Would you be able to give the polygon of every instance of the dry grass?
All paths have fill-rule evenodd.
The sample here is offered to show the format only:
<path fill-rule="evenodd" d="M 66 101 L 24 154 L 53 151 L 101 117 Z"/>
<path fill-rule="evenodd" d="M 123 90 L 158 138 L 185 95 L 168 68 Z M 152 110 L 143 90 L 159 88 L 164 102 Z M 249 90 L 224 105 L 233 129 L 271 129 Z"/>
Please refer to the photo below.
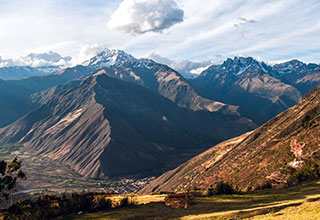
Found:
<path fill-rule="evenodd" d="M 256 216 L 248 219 L 253 220 L 275 220 L 273 219 L 280 220 L 287 220 L 291 219 L 298 220 L 316 220 L 320 219 L 320 201 L 316 201 L 312 202 L 304 202 L 302 205 L 294 207 L 289 207 L 284 209 L 277 212 L 272 212 L 265 215 Z"/>
<path fill-rule="evenodd" d="M 320 182 L 316 183 L 309 183 L 288 189 L 274 190 L 265 190 L 239 195 L 225 195 L 210 197 L 201 197 L 195 198 L 196 204 L 187 209 L 175 209 L 165 206 L 163 201 L 164 195 L 137 195 L 135 198 L 139 205 L 127 207 L 116 208 L 106 212 L 88 213 L 72 216 L 63 219 L 77 220 L 92 219 L 96 220 L 109 219 L 113 220 L 116 219 L 137 219 L 141 220 L 152 219 L 181 219 L 185 220 L 204 219 L 268 219 L 295 219 L 299 216 L 305 219 L 320 219 L 319 201 L 320 197 Z"/>

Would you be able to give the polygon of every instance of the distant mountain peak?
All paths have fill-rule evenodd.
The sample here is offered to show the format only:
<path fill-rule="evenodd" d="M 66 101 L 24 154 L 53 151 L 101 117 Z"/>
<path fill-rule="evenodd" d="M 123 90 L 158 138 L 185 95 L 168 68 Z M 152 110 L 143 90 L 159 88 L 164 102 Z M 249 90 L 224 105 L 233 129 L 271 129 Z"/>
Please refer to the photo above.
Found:
<path fill-rule="evenodd" d="M 83 65 L 96 68 L 98 69 L 101 68 L 113 66 L 118 67 L 128 63 L 134 67 L 144 67 L 150 69 L 154 68 L 153 67 L 155 62 L 149 59 L 143 59 L 145 58 L 138 59 L 122 50 L 110 49 L 112 50 L 106 50 L 99 53 L 94 57 L 87 61 L 83 63 Z"/>
<path fill-rule="evenodd" d="M 217 72 L 224 72 L 233 75 L 238 76 L 245 72 L 251 72 L 255 73 L 256 72 L 267 73 L 271 75 L 275 75 L 274 74 L 271 67 L 267 65 L 263 62 L 258 61 L 255 59 L 251 57 L 244 57 L 240 56 L 240 57 L 235 56 L 233 59 L 229 58 L 228 59 L 224 61 L 222 65 L 214 65 L 209 68 L 209 69 L 214 70 Z"/>
<path fill-rule="evenodd" d="M 320 66 L 316 64 L 312 63 L 307 64 L 299 60 L 295 59 L 282 63 L 273 65 L 273 69 L 278 72 L 280 76 L 286 75 L 290 74 L 289 75 L 295 74 L 302 75 L 320 70 Z"/>
<path fill-rule="evenodd" d="M 111 49 L 112 50 L 108 50 L 102 51 L 92 58 L 84 63 L 84 65 L 88 66 L 97 67 L 104 67 L 115 66 L 119 66 L 123 64 L 128 61 L 136 61 L 137 59 L 131 55 L 121 50 Z"/>

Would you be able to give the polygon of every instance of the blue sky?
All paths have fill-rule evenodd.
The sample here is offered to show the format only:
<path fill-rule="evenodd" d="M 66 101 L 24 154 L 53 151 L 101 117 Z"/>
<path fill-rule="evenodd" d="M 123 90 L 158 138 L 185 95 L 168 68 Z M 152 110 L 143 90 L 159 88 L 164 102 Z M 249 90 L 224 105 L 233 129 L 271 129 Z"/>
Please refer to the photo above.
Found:
<path fill-rule="evenodd" d="M 313 62 L 320 63 L 320 0 L 198 0 L 103 0 L 28 0 L 0 0 L 0 57 L 10 57 L 35 52 L 55 51 L 64 56 L 70 56 L 74 57 L 75 62 L 79 62 L 102 48 L 111 48 L 122 49 L 138 57 L 146 57 L 152 53 L 180 61 L 185 59 L 195 61 L 210 60 L 222 60 L 226 58 L 240 55 L 251 56 L 267 61 L 279 61 L 297 58 L 306 62 Z"/>

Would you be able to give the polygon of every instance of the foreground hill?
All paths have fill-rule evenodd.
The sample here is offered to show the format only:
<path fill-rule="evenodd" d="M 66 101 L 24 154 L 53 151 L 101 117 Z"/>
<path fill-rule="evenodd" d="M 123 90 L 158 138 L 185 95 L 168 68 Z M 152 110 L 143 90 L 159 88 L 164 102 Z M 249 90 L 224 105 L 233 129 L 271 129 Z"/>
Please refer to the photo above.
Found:
<path fill-rule="evenodd" d="M 293 107 L 277 116 L 252 132 L 243 135 L 219 144 L 192 159 L 173 170 L 167 172 L 145 187 L 142 191 L 143 192 L 181 190 L 191 187 L 195 187 L 206 188 L 219 181 L 226 181 L 242 190 L 247 190 L 262 186 L 271 181 L 274 184 L 281 185 L 286 183 L 290 175 L 290 170 L 299 168 L 309 161 L 314 161 L 319 162 L 320 148 L 320 141 L 319 137 L 320 129 L 320 89 L 316 89 L 312 94 L 308 95 L 299 103 Z"/>
<path fill-rule="evenodd" d="M 24 144 L 26 148 L 36 152 L 41 156 L 47 156 L 68 165 L 77 172 L 86 177 L 99 178 L 136 174 L 141 175 L 152 172 L 159 172 L 176 166 L 204 148 L 241 132 L 252 129 L 255 125 L 248 119 L 235 115 L 225 115 L 221 113 L 213 113 L 206 111 L 193 111 L 177 105 L 171 101 L 146 88 L 109 77 L 104 74 L 98 74 L 87 78 L 81 81 L 74 81 L 62 86 L 53 88 L 34 97 L 42 105 L 7 127 L 0 129 L 0 135 L 1 143 L 18 142 Z"/>

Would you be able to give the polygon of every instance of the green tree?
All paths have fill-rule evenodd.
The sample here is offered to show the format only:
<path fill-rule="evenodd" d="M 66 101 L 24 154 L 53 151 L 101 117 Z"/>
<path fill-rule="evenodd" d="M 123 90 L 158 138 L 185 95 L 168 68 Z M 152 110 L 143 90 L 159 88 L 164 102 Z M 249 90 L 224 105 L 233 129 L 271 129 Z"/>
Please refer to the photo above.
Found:
<path fill-rule="evenodd" d="M 21 167 L 21 161 L 17 161 L 19 160 L 16 156 L 8 165 L 4 160 L 0 161 L 0 200 L 8 200 L 10 197 L 10 202 L 12 206 L 13 200 L 13 192 L 16 188 L 17 181 L 20 179 L 26 179 L 26 175 L 22 172 Z"/>

